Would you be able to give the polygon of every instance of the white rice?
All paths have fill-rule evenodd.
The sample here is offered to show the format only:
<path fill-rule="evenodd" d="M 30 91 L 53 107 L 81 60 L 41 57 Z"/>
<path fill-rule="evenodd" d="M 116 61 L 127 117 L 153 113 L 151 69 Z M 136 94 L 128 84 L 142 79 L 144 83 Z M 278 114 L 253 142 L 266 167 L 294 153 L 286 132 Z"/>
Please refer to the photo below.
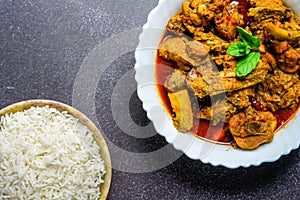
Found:
<path fill-rule="evenodd" d="M 13 114 L 2 116 L 0 122 L 0 200 L 13 199 L 27 200 L 34 199 L 61 199 L 65 200 L 70 199 L 98 199 L 100 195 L 100 184 L 103 183 L 102 177 L 105 172 L 105 168 L 104 163 L 100 156 L 99 147 L 94 140 L 91 132 L 75 118 L 66 112 L 61 112 L 56 109 L 47 107 L 33 107 L 22 112 L 17 112 Z"/>

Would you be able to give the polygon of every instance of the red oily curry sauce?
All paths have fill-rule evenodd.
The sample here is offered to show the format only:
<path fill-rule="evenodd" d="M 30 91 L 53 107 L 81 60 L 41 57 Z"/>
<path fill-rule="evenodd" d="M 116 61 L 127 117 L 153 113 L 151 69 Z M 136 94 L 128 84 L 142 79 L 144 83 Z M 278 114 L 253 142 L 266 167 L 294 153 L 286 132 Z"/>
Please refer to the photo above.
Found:
<path fill-rule="evenodd" d="M 202 120 L 194 118 L 194 127 L 190 131 L 190 133 L 198 137 L 209 140 L 219 143 L 224 144 L 230 144 L 233 140 L 233 139 L 229 131 L 228 123 L 218 125 L 214 125 L 210 124 L 210 121 L 201 119 Z M 163 105 L 167 112 L 171 116 L 175 115 L 172 111 L 171 103 L 170 103 L 167 92 L 165 89 L 164 84 L 167 78 L 176 68 L 176 64 L 160 58 L 157 53 L 155 63 L 155 76 L 156 86 L 158 93 Z M 277 112 L 273 113 L 277 120 L 277 125 L 276 132 L 287 123 L 295 114 L 299 107 L 299 104 L 298 107 L 294 109 L 290 109 L 280 110 Z M 163 41 L 166 37 L 170 37 L 171 34 L 166 31 L 161 41 Z M 259 105 L 254 105 L 252 106 L 256 107 Z"/>
<path fill-rule="evenodd" d="M 233 140 L 233 139 L 229 131 L 229 127 L 227 123 L 222 123 L 219 125 L 211 125 L 209 120 L 198 119 L 194 118 L 194 127 L 190 131 L 190 133 L 198 137 L 214 141 L 215 142 L 226 144 L 230 144 Z M 156 57 L 155 71 L 156 85 L 159 95 L 163 105 L 167 112 L 170 116 L 174 116 L 167 92 L 165 89 L 164 84 L 168 76 L 177 68 L 176 64 L 162 59 L 157 54 Z M 276 131 L 285 125 L 295 114 L 299 108 L 299 104 L 298 107 L 294 109 L 290 109 L 280 110 L 274 113 L 273 113 L 277 120 L 277 124 Z M 249 24 L 250 20 L 249 16 L 247 15 L 249 7 L 249 0 L 232 0 L 230 4 L 237 6 L 239 14 L 243 15 L 244 26 L 247 26 Z M 251 101 L 253 107 L 257 110 L 266 111 L 266 108 L 262 107 L 262 105 L 253 98 Z M 162 38 L 161 43 L 168 37 L 172 36 L 172 33 L 166 31 Z M 230 15 L 227 20 L 231 23 L 235 23 L 231 21 Z M 219 3 L 223 3 L 221 0 Z"/>
<path fill-rule="evenodd" d="M 210 126 L 210 121 L 206 120 L 204 120 L 194 119 L 194 127 L 191 129 L 190 133 L 191 133 L 199 137 L 211 140 L 222 143 L 229 143 L 233 140 L 230 134 L 228 134 L 228 124 L 224 124 L 215 126 Z M 169 75 L 173 72 L 176 67 L 177 66 L 173 63 L 160 58 L 157 53 L 155 67 L 156 86 L 158 93 L 163 105 L 169 115 L 173 116 L 174 115 L 167 93 L 166 89 L 165 91 L 164 83 Z M 166 33 L 165 38 L 167 35 Z"/>

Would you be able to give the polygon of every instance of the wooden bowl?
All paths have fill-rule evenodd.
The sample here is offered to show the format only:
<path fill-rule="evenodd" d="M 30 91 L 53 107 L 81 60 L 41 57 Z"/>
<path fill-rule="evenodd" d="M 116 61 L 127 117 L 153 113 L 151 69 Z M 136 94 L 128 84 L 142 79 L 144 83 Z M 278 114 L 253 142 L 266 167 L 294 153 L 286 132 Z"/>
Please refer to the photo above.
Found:
<path fill-rule="evenodd" d="M 102 178 L 105 182 L 100 185 L 101 194 L 99 200 L 104 200 L 107 198 L 109 191 L 111 182 L 112 172 L 111 160 L 109 150 L 105 141 L 101 133 L 92 121 L 79 111 L 76 109 L 66 104 L 50 100 L 42 100 L 39 99 L 35 100 L 28 100 L 16 103 L 8 106 L 0 110 L 0 117 L 6 114 L 13 113 L 26 110 L 33 106 L 35 107 L 40 106 L 38 107 L 48 106 L 56 109 L 60 111 L 66 111 L 72 115 L 76 118 L 92 132 L 95 140 L 98 145 L 99 144 L 101 157 L 104 162 L 106 173 Z"/>

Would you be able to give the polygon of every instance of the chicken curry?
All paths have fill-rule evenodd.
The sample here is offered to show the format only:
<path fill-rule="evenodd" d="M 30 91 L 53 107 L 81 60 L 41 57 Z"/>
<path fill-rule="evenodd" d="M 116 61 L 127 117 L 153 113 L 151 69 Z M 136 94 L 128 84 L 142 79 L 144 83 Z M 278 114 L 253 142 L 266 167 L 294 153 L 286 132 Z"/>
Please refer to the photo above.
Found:
<path fill-rule="evenodd" d="M 300 91 L 300 20 L 291 9 L 285 6 L 281 0 L 190 0 L 182 3 L 182 9 L 168 21 L 165 34 L 157 51 L 156 75 L 157 87 L 165 106 L 172 117 L 173 123 L 179 132 L 189 132 L 198 136 L 223 143 L 227 143 L 243 149 L 255 149 L 261 144 L 271 142 L 277 129 L 288 121 L 288 119 L 299 109 Z"/>

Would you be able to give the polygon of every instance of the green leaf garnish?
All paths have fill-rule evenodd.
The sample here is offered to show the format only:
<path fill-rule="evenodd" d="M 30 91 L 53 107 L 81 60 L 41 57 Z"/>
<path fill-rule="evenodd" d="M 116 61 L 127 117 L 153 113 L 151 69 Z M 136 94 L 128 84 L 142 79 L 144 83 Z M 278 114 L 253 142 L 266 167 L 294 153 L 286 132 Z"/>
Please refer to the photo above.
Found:
<path fill-rule="evenodd" d="M 239 33 L 239 35 L 242 41 L 248 45 L 252 48 L 258 48 L 260 45 L 260 40 L 251 34 L 249 33 L 241 27 L 237 26 L 237 29 Z"/>
<path fill-rule="evenodd" d="M 226 52 L 226 53 L 237 57 L 244 56 L 250 53 L 251 47 L 246 44 L 242 42 L 236 42 L 234 43 L 230 46 L 229 47 Z"/>
<path fill-rule="evenodd" d="M 241 27 L 237 26 L 237 29 L 239 33 L 240 39 L 241 37 L 242 42 L 236 42 L 231 44 L 227 50 L 226 53 L 233 56 L 238 57 L 243 57 L 238 63 L 236 69 L 236 73 L 238 77 L 246 76 L 254 70 L 258 63 L 260 59 L 260 53 L 252 50 L 260 47 L 260 40 L 251 34 L 249 33 Z"/>
<path fill-rule="evenodd" d="M 260 59 L 260 53 L 258 52 L 252 52 L 238 62 L 236 69 L 236 73 L 238 77 L 246 76 L 250 73 L 251 73 L 258 63 Z"/>

